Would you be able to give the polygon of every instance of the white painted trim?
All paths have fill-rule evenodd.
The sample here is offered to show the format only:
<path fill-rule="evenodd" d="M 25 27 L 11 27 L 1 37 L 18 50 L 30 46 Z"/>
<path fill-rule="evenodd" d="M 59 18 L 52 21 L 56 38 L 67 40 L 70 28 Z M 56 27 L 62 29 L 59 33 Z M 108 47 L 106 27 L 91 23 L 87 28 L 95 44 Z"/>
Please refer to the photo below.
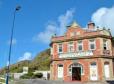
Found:
<path fill-rule="evenodd" d="M 63 53 L 63 43 L 58 43 L 57 46 L 57 53 L 60 54 L 58 53 Z M 59 44 L 62 44 L 62 52 L 59 52 Z"/>
<path fill-rule="evenodd" d="M 97 79 L 96 80 L 92 80 L 91 77 L 91 73 L 89 78 L 91 79 L 90 80 L 94 81 L 98 80 L 98 66 L 97 62 L 95 62 L 96 64 L 97 75 L 96 73 L 97 77 Z M 91 69 L 91 64 L 94 62 L 90 63 L 89 69 Z"/>
<path fill-rule="evenodd" d="M 74 66 L 74 67 L 80 67 L 81 68 L 81 75 L 84 75 L 84 67 L 83 64 L 80 63 L 76 63 L 79 64 L 80 66 Z M 68 71 L 67 70 L 68 74 L 70 74 L 72 76 L 72 68 L 73 66 L 71 66 L 72 64 L 75 64 L 75 63 L 72 63 L 71 65 L 68 65 L 71 66 L 70 68 L 68 67 Z M 69 69 L 71 69 L 71 72 L 69 72 Z M 82 70 L 83 70 L 83 73 Z"/>
<path fill-rule="evenodd" d="M 104 71 L 105 79 L 111 78 L 110 77 L 110 64 L 104 64 Z M 106 65 L 108 65 L 108 67 L 106 69 Z M 106 77 L 108 73 L 109 77 Z M 106 70 L 108 68 L 109 71 Z M 105 73 L 105 71 L 106 71 L 106 72 Z"/>
<path fill-rule="evenodd" d="M 89 50 L 96 50 L 96 39 L 89 39 Z M 94 44 L 94 49 L 91 49 L 90 44 L 93 44 Z M 90 40 L 94 40 L 94 42 L 92 43 L 90 41 Z"/>
<path fill-rule="evenodd" d="M 79 43 L 77 40 L 77 51 L 83 51 L 84 50 L 83 41 L 84 40 L 78 40 L 81 41 L 83 42 L 80 44 Z M 83 45 L 82 46 L 82 50 L 79 50 L 79 45 Z"/>
<path fill-rule="evenodd" d="M 75 42 L 71 41 L 67 43 L 67 52 L 74 52 L 74 43 Z M 69 47 L 70 49 L 70 46 L 73 46 L 73 51 L 70 51 Z M 72 44 L 69 43 L 72 42 Z"/>
<path fill-rule="evenodd" d="M 103 51 L 104 49 L 104 40 L 106 41 L 106 50 L 109 50 L 109 46 L 110 48 L 109 44 L 109 40 L 108 39 L 104 39 L 103 40 Z"/>
<path fill-rule="evenodd" d="M 62 64 L 57 64 L 57 78 L 64 78 L 64 65 Z M 62 77 L 59 77 L 58 74 L 60 74 L 58 71 L 59 65 L 62 65 Z"/>
<path fill-rule="evenodd" d="M 50 50 L 52 56 L 53 54 L 53 47 L 50 47 Z"/>

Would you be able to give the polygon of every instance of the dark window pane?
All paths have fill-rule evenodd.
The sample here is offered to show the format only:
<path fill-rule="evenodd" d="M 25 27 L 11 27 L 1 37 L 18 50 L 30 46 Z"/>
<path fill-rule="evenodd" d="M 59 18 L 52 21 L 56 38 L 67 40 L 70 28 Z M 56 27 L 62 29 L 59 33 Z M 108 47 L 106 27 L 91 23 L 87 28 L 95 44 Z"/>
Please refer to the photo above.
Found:
<path fill-rule="evenodd" d="M 79 48 L 77 49 L 82 50 L 82 45 L 79 45 Z"/>
<path fill-rule="evenodd" d="M 59 67 L 63 67 L 63 65 L 59 65 Z"/>
<path fill-rule="evenodd" d="M 93 49 L 95 49 L 95 45 L 93 44 L 91 44 L 90 48 Z"/>

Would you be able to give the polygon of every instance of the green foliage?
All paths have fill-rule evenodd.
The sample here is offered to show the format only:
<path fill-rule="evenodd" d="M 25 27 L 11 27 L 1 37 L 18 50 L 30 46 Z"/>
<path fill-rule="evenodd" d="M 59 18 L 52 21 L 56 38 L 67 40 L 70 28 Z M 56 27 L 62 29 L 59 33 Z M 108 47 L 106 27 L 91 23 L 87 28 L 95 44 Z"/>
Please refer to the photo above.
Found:
<path fill-rule="evenodd" d="M 47 49 L 43 51 L 38 54 L 33 60 L 29 61 L 27 60 L 19 62 L 10 66 L 10 73 L 19 73 L 23 72 L 23 67 L 25 66 L 29 67 L 29 72 L 32 72 L 36 70 L 49 70 L 50 68 L 50 49 Z M 6 72 L 6 67 L 0 70 L 0 75 L 3 74 L 7 73 Z"/>
<path fill-rule="evenodd" d="M 1 82 L 5 83 L 5 80 L 4 79 L 0 79 L 0 83 Z"/>
<path fill-rule="evenodd" d="M 32 60 L 30 66 L 28 67 L 32 69 L 31 70 L 35 71 L 36 70 L 49 70 L 50 66 L 50 49 L 48 49 L 44 51 L 39 54 Z"/>
<path fill-rule="evenodd" d="M 20 77 L 22 79 L 27 79 L 38 78 L 42 78 L 43 76 L 43 74 L 42 73 L 38 73 L 34 74 L 31 72 L 27 73 L 29 74 L 25 74 Z"/>
<path fill-rule="evenodd" d="M 25 74 L 20 77 L 22 79 L 31 79 L 34 74 L 31 72 L 27 73 L 29 74 Z"/>
<path fill-rule="evenodd" d="M 11 67 L 10 70 L 10 72 L 15 73 L 15 72 L 19 73 L 23 72 L 23 68 L 21 67 Z"/>
<path fill-rule="evenodd" d="M 43 76 L 43 74 L 42 73 L 39 73 L 35 74 L 31 77 L 34 78 L 42 78 Z"/>

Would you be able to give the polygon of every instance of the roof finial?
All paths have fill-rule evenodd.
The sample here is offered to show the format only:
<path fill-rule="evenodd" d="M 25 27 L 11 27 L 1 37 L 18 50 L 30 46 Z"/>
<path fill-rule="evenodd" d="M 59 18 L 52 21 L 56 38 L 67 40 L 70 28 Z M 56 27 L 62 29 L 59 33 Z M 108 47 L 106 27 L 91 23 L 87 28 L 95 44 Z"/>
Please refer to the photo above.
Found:
<path fill-rule="evenodd" d="M 72 22 L 71 27 L 79 27 L 79 25 L 75 22 L 77 21 L 73 21 L 73 24 Z"/>

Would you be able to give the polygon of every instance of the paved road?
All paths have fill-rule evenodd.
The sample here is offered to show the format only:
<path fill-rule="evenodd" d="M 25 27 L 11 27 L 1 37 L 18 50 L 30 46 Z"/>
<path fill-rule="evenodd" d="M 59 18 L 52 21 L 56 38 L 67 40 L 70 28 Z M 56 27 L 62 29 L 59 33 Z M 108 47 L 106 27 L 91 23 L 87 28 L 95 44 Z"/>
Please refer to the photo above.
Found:
<path fill-rule="evenodd" d="M 34 79 L 30 79 L 32 80 L 17 80 L 13 82 L 9 83 L 12 84 L 83 84 L 80 82 L 71 82 L 73 83 L 69 82 L 58 81 L 54 81 L 44 80 L 40 80 L 36 79 L 38 80 Z"/>
<path fill-rule="evenodd" d="M 13 82 L 9 83 L 12 84 L 114 84 L 114 81 L 108 81 L 108 83 L 100 82 L 90 82 L 86 83 L 76 82 L 70 82 L 56 81 L 51 81 L 38 79 L 31 79 L 29 80 L 17 80 Z"/>

